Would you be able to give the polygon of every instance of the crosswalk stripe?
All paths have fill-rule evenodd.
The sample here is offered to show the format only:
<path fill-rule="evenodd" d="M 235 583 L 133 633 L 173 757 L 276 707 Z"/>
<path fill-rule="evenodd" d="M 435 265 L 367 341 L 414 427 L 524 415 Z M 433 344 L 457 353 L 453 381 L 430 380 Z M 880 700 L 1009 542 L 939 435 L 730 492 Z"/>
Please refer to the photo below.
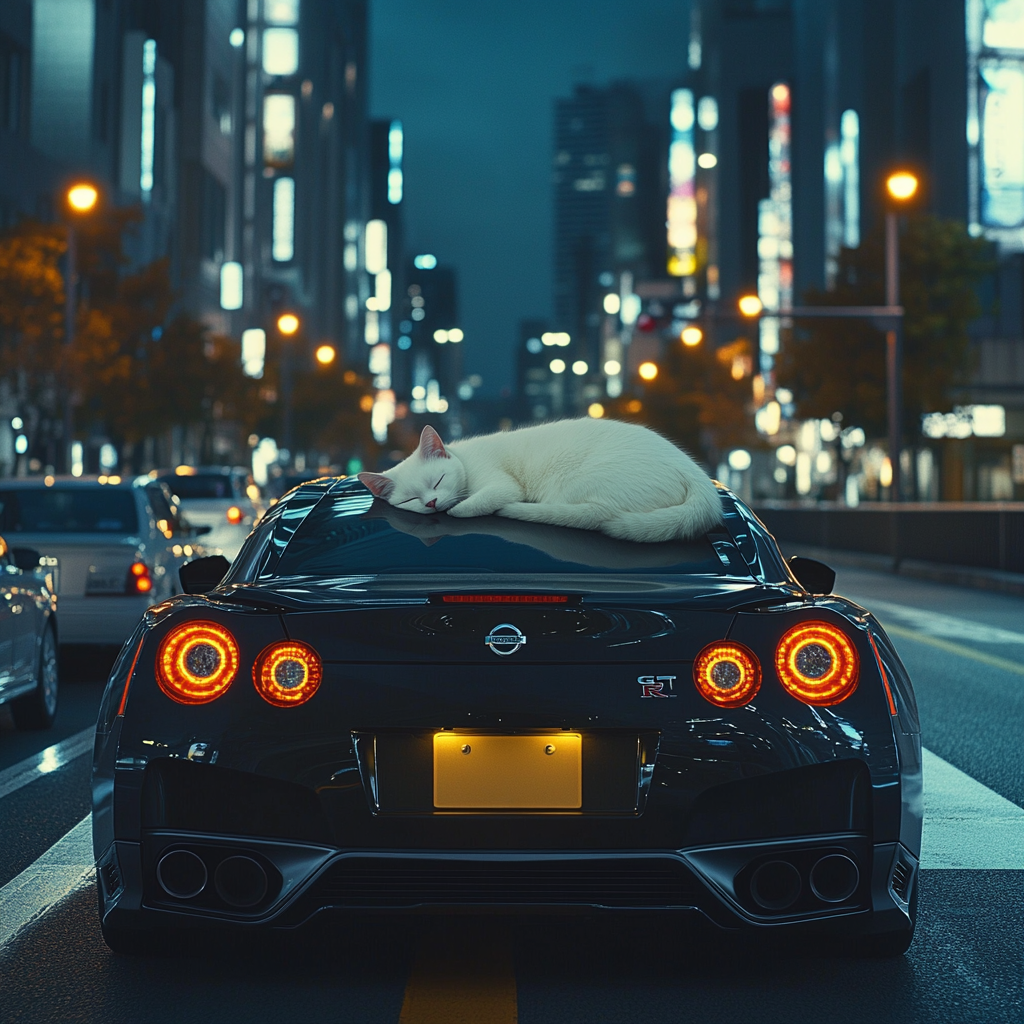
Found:
<path fill-rule="evenodd" d="M 937 869 L 1024 869 L 1024 810 L 928 750 L 923 750 L 924 814 L 921 867 Z"/>
<path fill-rule="evenodd" d="M 92 880 L 94 871 L 91 831 L 91 814 L 89 814 L 26 869 L 0 889 L 0 947 L 5 945 L 27 926 L 44 915 L 63 898 Z"/>
<path fill-rule="evenodd" d="M 0 772 L 0 800 L 44 775 L 57 770 L 76 758 L 91 750 L 96 730 L 91 726 L 54 745 L 49 747 Z"/>

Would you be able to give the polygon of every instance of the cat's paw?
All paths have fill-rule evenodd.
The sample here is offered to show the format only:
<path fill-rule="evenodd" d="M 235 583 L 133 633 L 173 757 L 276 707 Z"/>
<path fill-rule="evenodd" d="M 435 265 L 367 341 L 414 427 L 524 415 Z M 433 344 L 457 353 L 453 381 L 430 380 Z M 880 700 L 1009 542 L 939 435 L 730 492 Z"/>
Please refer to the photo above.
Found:
<path fill-rule="evenodd" d="M 460 518 L 468 518 L 479 514 L 468 501 L 463 501 L 453 506 L 446 511 L 449 516 Z"/>

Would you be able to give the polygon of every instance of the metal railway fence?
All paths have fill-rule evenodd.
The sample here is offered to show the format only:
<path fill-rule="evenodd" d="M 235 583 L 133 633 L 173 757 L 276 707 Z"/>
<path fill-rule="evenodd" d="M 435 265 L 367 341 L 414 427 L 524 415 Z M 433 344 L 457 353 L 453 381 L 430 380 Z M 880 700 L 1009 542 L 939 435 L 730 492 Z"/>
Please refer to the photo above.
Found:
<path fill-rule="evenodd" d="M 778 540 L 823 549 L 890 557 L 896 570 L 903 561 L 915 561 L 1024 574 L 1024 502 L 867 503 L 854 507 L 830 503 L 809 504 L 765 501 L 753 504 L 754 511 Z"/>

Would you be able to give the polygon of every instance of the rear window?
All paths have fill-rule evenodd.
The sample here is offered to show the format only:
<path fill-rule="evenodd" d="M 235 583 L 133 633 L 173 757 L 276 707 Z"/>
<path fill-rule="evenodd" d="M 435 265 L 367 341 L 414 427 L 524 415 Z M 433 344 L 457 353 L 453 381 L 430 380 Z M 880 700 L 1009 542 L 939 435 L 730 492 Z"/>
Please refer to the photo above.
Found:
<path fill-rule="evenodd" d="M 613 539 L 596 532 L 515 521 L 494 516 L 460 519 L 442 514 L 427 516 L 398 509 L 376 500 L 355 480 L 341 485 L 317 504 L 295 532 L 272 571 L 279 576 L 301 575 L 323 577 L 363 574 L 575 574 L 580 573 L 699 574 L 747 573 L 742 566 L 725 565 L 708 539 L 659 543 L 635 543 Z"/>
<path fill-rule="evenodd" d="M 52 488 L 0 490 L 0 534 L 21 533 L 137 533 L 139 528 L 135 497 L 130 490 L 101 487 L 95 489 L 50 487 Z"/>
<path fill-rule="evenodd" d="M 224 474 L 198 473 L 193 475 L 170 475 L 159 478 L 170 487 L 172 493 L 182 500 L 197 499 L 234 499 L 231 476 Z"/>

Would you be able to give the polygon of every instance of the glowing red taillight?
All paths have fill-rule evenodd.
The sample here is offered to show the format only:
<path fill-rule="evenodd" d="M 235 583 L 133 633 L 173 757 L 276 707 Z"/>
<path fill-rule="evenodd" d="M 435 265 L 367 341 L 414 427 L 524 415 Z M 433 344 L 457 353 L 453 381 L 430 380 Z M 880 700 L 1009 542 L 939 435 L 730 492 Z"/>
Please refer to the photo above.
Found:
<path fill-rule="evenodd" d="M 238 506 L 230 506 L 226 512 L 226 517 L 228 522 L 234 525 L 241 523 L 243 519 L 243 512 Z"/>
<path fill-rule="evenodd" d="M 267 702 L 278 707 L 293 707 L 305 703 L 314 695 L 322 680 L 322 662 L 316 651 L 307 644 L 296 641 L 284 641 L 272 644 L 261 652 L 253 668 L 253 678 L 256 689 Z"/>
<path fill-rule="evenodd" d="M 187 704 L 201 704 L 210 702 L 227 691 L 237 674 L 240 661 L 239 647 L 230 631 L 215 623 L 207 621 L 192 621 L 184 624 L 172 630 L 161 643 L 156 660 L 156 675 L 161 690 L 176 702 Z"/>
<path fill-rule="evenodd" d="M 776 669 L 781 683 L 790 694 L 807 704 L 823 706 L 838 704 L 852 694 L 857 688 L 859 676 L 859 658 L 853 643 L 842 630 L 823 621 L 811 621 L 794 626 L 781 638 L 776 651 Z"/>
<path fill-rule="evenodd" d="M 153 589 L 153 581 L 151 577 L 149 568 L 144 562 L 135 561 L 130 568 L 126 589 L 129 594 L 147 594 Z"/>
<path fill-rule="evenodd" d="M 761 684 L 762 675 L 760 663 L 756 655 L 744 645 L 730 641 L 719 641 L 708 645 L 701 650 L 694 662 L 693 675 L 695 686 L 705 699 L 722 708 L 733 708 L 745 705 L 757 694 Z"/>

